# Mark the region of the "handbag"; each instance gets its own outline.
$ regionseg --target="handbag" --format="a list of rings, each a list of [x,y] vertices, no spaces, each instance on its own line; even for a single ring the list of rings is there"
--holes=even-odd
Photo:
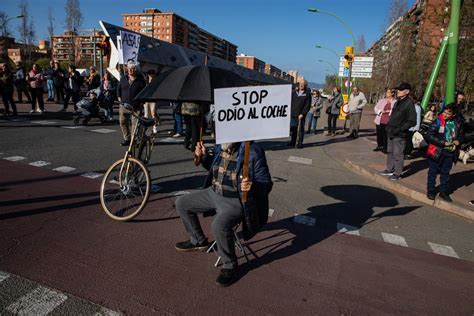
[[[181,114],[183,115],[198,116],[202,114],[202,108],[200,104],[189,102],[183,102],[181,106]]]
[[[329,106],[327,107],[325,112],[327,113],[325,114],[331,114],[331,107]]]

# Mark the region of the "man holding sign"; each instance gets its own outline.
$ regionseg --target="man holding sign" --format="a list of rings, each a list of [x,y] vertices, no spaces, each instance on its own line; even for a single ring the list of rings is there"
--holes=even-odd
[[[197,213],[215,210],[216,216],[212,224],[212,230],[216,241],[219,254],[223,262],[223,268],[216,281],[219,286],[227,286],[233,283],[237,265],[234,240],[233,228],[243,220],[243,236],[246,241],[254,236],[266,223],[268,218],[268,197],[273,185],[267,163],[264,150],[250,140],[288,137],[291,105],[291,85],[277,85],[273,86],[260,86],[214,89],[216,135],[216,146],[213,154],[208,153],[202,143],[198,143],[194,154],[199,157],[203,166],[209,170],[204,189],[178,198],[175,204],[187,231],[190,236],[190,240],[176,244],[176,249],[182,251],[206,251],[208,243],[199,224]]]

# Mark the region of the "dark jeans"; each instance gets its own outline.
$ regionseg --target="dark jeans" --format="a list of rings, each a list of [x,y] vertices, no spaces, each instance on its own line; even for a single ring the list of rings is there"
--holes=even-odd
[[[216,214],[211,225],[212,231],[217,244],[218,253],[222,260],[223,264],[223,268],[229,269],[237,267],[237,258],[235,254],[235,246],[233,232],[233,228],[242,221],[243,213],[243,209],[239,198],[234,198],[224,197],[214,192],[212,188],[208,188],[180,196],[175,202],[176,209],[179,214],[192,243],[197,244],[203,243],[206,239],[201,227],[197,214],[215,210]]]
[[[379,124],[381,125],[376,125],[377,142],[377,146],[383,148],[384,151],[388,150],[387,149],[387,139],[386,124]]]
[[[405,149],[404,150],[404,155],[410,155],[412,153],[413,149],[413,144],[412,139],[414,132],[415,131],[408,131],[407,133]]]
[[[427,184],[427,192],[434,194],[436,193],[436,179],[438,174],[440,174],[440,192],[448,193],[450,176],[450,172],[454,161],[454,156],[455,155],[443,152],[440,157],[438,161],[436,161],[430,158],[428,159],[429,165]]]
[[[70,99],[72,99],[73,104],[75,112],[77,109],[76,103],[80,100],[79,93],[78,91],[68,90],[70,89],[66,90],[66,94],[64,100],[64,109],[67,109],[68,105]]]
[[[7,114],[10,113],[10,105],[15,116],[17,113],[17,111],[16,104],[13,98],[13,90],[9,91],[2,91],[1,95],[5,108],[5,110]]]
[[[56,102],[56,103],[60,104],[62,100],[63,102],[64,100],[64,87],[61,85],[54,85],[55,90]]]
[[[199,136],[199,129],[201,117],[199,116],[183,115],[184,121],[186,125],[184,144],[184,146],[194,152]]]
[[[336,131],[336,126],[338,115],[339,114],[329,114],[328,117],[328,133],[335,133]]]
[[[44,104],[43,93],[43,89],[42,87],[40,88],[33,88],[29,91],[31,91],[31,96],[32,102],[31,100],[32,110],[34,111],[36,107],[36,104],[38,104],[39,109],[42,111],[44,111]]]
[[[173,126],[174,133],[181,134],[183,133],[183,122],[182,115],[179,113],[173,112],[174,124],[174,128]]]
[[[28,102],[31,103],[31,97],[28,91],[27,87],[27,83],[25,81],[24,85],[23,83],[15,84],[17,90],[18,100],[19,103],[23,103],[23,101],[22,94],[24,93],[27,98]]]
[[[297,145],[301,145],[303,144],[304,136],[304,128],[305,123],[304,118],[300,120],[296,118],[292,118],[291,120],[293,121],[290,127],[291,144],[292,146]]]

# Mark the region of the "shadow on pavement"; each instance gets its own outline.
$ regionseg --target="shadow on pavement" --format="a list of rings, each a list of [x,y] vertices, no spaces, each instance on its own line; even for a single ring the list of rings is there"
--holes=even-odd
[[[338,223],[349,225],[356,229],[361,227],[381,218],[391,216],[403,216],[418,208],[418,206],[410,207],[394,208],[399,204],[396,196],[390,192],[379,188],[361,185],[335,185],[322,187],[321,192],[339,201],[331,204],[313,206],[308,209],[308,213],[301,214],[316,219],[316,225],[312,226],[296,223],[292,217],[268,223],[260,233],[252,240],[245,244],[254,256],[250,261],[242,265],[238,273],[238,278],[242,277],[250,271],[275,261],[294,255],[311,247],[338,232]],[[374,215],[374,207],[393,207],[387,211]],[[363,199],[360,197],[372,197]],[[347,230],[353,230],[349,226]],[[367,222],[371,218],[375,219]]]

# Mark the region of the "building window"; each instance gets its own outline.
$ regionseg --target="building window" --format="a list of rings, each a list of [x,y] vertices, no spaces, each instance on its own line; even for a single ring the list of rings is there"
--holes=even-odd
[[[167,33],[169,33],[169,29],[167,27],[166,32]]]
[[[166,35],[166,39],[169,40],[169,35]]]
[[[126,20],[129,20],[130,17],[128,16],[127,15]]]
[[[169,26],[170,25],[169,22],[166,22],[166,26]]]

